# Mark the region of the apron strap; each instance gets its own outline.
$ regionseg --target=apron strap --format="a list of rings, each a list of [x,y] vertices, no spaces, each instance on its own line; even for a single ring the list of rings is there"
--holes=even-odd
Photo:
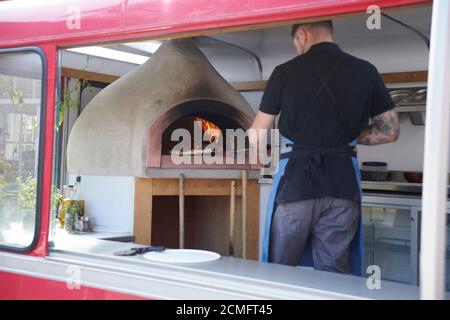
[[[300,116],[300,121],[297,125],[298,128],[302,128],[304,120],[309,112],[314,103],[317,99],[321,93],[324,88],[324,84],[321,79],[321,82],[321,83],[318,89],[304,110],[301,117]],[[334,74],[338,67],[341,63],[343,59],[343,55],[340,55],[337,59],[336,63],[329,70],[326,74],[326,77],[331,78]],[[298,142],[301,141],[300,137],[296,136],[299,134],[295,134],[294,142]],[[308,61],[311,65],[311,62],[309,58]],[[307,53],[304,57],[308,57]]]
[[[345,117],[345,115],[334,94],[327,80],[328,80],[317,65],[317,64],[310,59],[308,59],[309,62],[314,69],[318,75],[321,82],[321,88],[323,87],[330,98],[338,114],[343,125],[349,140],[349,141],[353,140],[350,128]],[[329,79],[334,74],[338,66],[342,63],[344,56],[343,54],[340,54],[332,70],[329,74],[330,74]]]

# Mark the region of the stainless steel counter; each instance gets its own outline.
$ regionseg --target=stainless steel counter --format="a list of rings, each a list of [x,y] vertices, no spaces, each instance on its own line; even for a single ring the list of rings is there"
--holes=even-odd
[[[80,237],[77,241],[67,242],[54,248],[46,260],[52,263],[79,266],[83,281],[93,284],[98,287],[108,286],[113,289],[118,287],[125,292],[133,292],[143,296],[158,298],[177,299],[365,299],[419,299],[419,291],[417,287],[386,281],[382,281],[381,289],[377,290],[368,289],[365,278],[319,271],[309,268],[293,267],[239,259],[231,257],[223,257],[217,261],[206,263],[182,265],[155,263],[145,260],[141,256],[119,257],[112,255],[116,251],[126,249],[137,245],[133,244],[84,238]]]

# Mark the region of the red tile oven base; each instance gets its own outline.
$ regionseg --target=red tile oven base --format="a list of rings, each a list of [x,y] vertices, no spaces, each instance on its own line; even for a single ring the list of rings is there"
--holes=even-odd
[[[173,163],[170,155],[161,155],[161,168],[174,169],[185,169],[183,168],[192,169],[229,169],[252,170],[259,170],[261,166],[258,164],[225,164],[225,159],[223,164],[185,164],[187,165]],[[245,161],[248,162],[248,159]]]

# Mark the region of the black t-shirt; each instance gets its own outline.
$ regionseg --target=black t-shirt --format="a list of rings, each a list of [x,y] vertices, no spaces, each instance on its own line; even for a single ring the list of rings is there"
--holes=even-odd
[[[282,135],[298,144],[316,147],[325,147],[348,146],[368,124],[370,118],[392,109],[395,105],[377,69],[370,63],[345,53],[334,43],[324,42],[312,46],[308,52],[276,67],[269,79],[260,106],[260,111],[274,115],[280,113],[279,128]],[[307,182],[303,169],[308,166],[308,159],[290,159],[288,166],[295,166],[295,176],[283,180],[301,179],[301,185],[290,192],[292,201],[330,196],[359,201],[359,190],[355,177],[351,157],[328,157],[323,164],[323,182],[313,185]],[[329,95],[323,89],[317,94],[321,85],[320,78],[310,62],[315,64],[325,76],[333,68],[333,75],[328,80],[329,86],[342,112],[340,116]],[[342,118],[346,121],[350,136],[347,134]],[[289,185],[279,187],[289,188]],[[338,67],[334,65],[339,61]]]

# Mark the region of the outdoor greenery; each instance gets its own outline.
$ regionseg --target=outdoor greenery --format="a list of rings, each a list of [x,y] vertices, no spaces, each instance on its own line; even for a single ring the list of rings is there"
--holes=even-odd
[[[12,104],[18,106],[16,107],[22,108],[24,105],[24,94],[22,90],[16,89],[13,88],[13,83],[11,78],[0,78],[0,93],[2,97],[8,96],[11,100]]]
[[[18,198],[20,207],[23,209],[35,209],[36,203],[37,181],[34,177],[30,176],[24,179],[22,177],[16,178],[19,186],[19,196]]]
[[[81,103],[77,100],[72,99],[72,95],[83,87],[83,81],[78,79],[74,79],[75,82],[76,80],[75,88],[71,89],[67,88],[65,88],[62,99],[59,101],[57,114],[57,118],[56,129],[58,130],[61,125],[62,125],[66,111],[70,109],[70,108],[77,109]]]
[[[58,212],[59,209],[63,202],[63,195],[61,190],[55,186],[53,186],[52,191],[52,195],[51,200],[52,198],[52,204],[53,210],[54,212]]]
[[[20,108],[23,108],[24,106],[24,95],[22,91],[20,90],[13,90],[13,88],[10,92],[10,96],[12,103]]]
[[[73,92],[80,92],[88,85],[88,80],[83,79],[79,79],[71,78],[75,83],[74,88],[70,89],[66,87],[62,95],[62,99],[58,102],[57,117],[56,129],[58,130],[62,124],[64,120],[65,113],[71,108],[77,109],[80,105],[80,101],[72,99]],[[86,57],[86,63],[82,70],[83,72],[87,69],[90,58],[89,54]]]
[[[4,201],[6,199],[11,197],[15,197],[16,193],[12,190],[11,185],[9,182],[14,174],[13,173],[15,169],[13,165],[8,161],[4,159],[0,159],[0,201]]]
[[[7,161],[4,159],[0,159],[0,189],[1,191],[1,187],[5,185],[7,182],[7,177],[10,173],[11,168],[11,164]]]

